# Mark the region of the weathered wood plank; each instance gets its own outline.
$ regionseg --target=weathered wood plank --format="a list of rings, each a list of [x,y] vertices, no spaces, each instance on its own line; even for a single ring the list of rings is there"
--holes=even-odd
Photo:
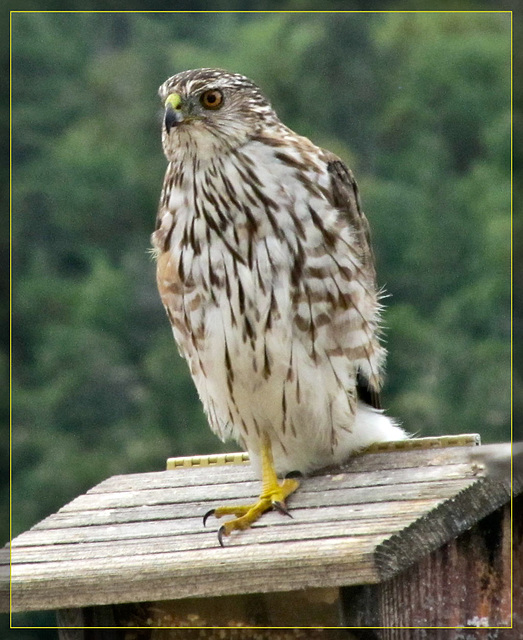
[[[457,494],[452,499],[442,502],[428,514],[420,518],[401,532],[393,534],[376,550],[376,562],[383,580],[396,574],[399,569],[404,569],[412,565],[414,560],[436,549],[450,539],[456,537],[496,509],[510,501],[511,490],[510,483],[507,485],[483,479]]]
[[[426,635],[421,635],[412,630],[391,629],[379,632],[376,637],[384,640],[437,639],[441,640],[471,638],[520,638],[520,629],[506,635],[486,630],[475,632],[474,627],[511,627],[511,539],[510,504],[507,504],[481,521],[460,537],[447,543],[421,560],[412,568],[383,583],[342,589],[342,598],[344,615],[343,624],[351,626],[402,627],[462,627],[458,630],[432,631]],[[523,598],[517,599],[523,587],[523,581],[518,569],[522,563],[523,527],[519,518],[514,530],[514,603],[516,615],[523,610]],[[523,497],[515,499],[514,509],[523,508]]]
[[[463,480],[446,483],[433,483],[425,485],[399,485],[392,487],[380,487],[373,492],[366,489],[354,489],[348,494],[345,490],[333,489],[326,494],[316,493],[302,494],[297,499],[293,509],[297,516],[304,507],[321,509],[325,503],[331,506],[344,506],[365,505],[384,501],[391,502],[391,498],[399,497],[399,502],[433,499],[435,508],[437,502],[454,495],[478,481]],[[92,525],[88,527],[73,527],[66,529],[31,530],[20,535],[12,542],[13,548],[44,544],[57,544],[61,543],[126,538],[140,536],[144,526],[140,523],[128,525],[124,524],[104,525]],[[172,530],[185,534],[202,528],[201,518],[187,517],[171,521]],[[150,527],[156,527],[156,532],[165,531],[165,520],[155,524],[147,521],[148,535],[152,534]],[[262,522],[269,523],[269,518],[279,514],[267,514]],[[348,510],[345,515],[345,519],[350,519],[352,511]],[[208,509],[219,504],[209,503]],[[347,497],[350,497],[351,503],[347,505]]]
[[[357,456],[344,467],[303,480],[301,488],[288,500],[293,519],[269,512],[251,530],[231,536],[223,550],[217,545],[216,530],[221,522],[211,519],[204,530],[201,519],[206,510],[224,503],[250,503],[258,494],[260,486],[249,467],[212,467],[120,476],[108,479],[13,541],[13,605],[15,610],[41,609],[260,592],[292,591],[297,589],[374,583],[394,576],[474,524],[507,501],[510,483],[503,465],[497,482],[486,480],[482,457],[473,456],[469,448],[390,452]]]
[[[117,491],[134,491],[148,489],[175,487],[186,487],[189,482],[193,485],[208,485],[234,483],[258,480],[250,465],[246,465],[226,467],[184,468],[168,471],[159,471],[136,474],[118,475],[108,478],[89,490],[87,494],[98,493],[111,493]]]
[[[24,553],[35,546],[39,548],[58,545],[101,542],[113,542],[137,539],[151,540],[153,544],[157,538],[169,536],[175,539],[196,534],[211,535],[223,521],[211,518],[204,529],[202,518],[190,518],[123,524],[113,526],[97,525],[85,527],[73,527],[65,529],[55,529],[39,532],[29,532],[25,539],[32,543],[22,545],[16,540],[17,553],[13,556],[13,562],[17,562]],[[404,514],[397,514],[390,503],[390,512],[374,517],[365,517],[363,512],[352,518],[343,508],[327,507],[329,513],[323,516],[322,509],[306,510],[296,510],[292,519],[275,512],[267,513],[262,520],[254,524],[251,530],[253,536],[237,535],[233,537],[236,544],[243,536],[257,544],[259,532],[267,528],[275,530],[275,535],[286,535],[291,539],[293,532],[306,531],[307,527],[314,529],[323,524],[327,526],[343,525],[347,534],[363,531],[374,531],[376,527],[390,527],[389,531],[404,527],[408,520]],[[427,510],[419,507],[410,511],[410,520],[415,520]],[[29,539],[29,533],[34,537]]]
[[[181,468],[176,470],[113,476],[90,489],[87,494],[107,493],[176,487],[187,487],[189,477],[191,486],[211,486],[217,484],[236,484],[242,482],[258,482],[250,465],[225,467]],[[391,454],[371,454],[353,458],[351,462],[337,468],[327,475],[313,475],[320,482],[328,482],[331,476],[342,475],[351,478],[355,476],[353,482],[363,481],[372,482],[373,474],[382,475],[388,472],[409,470],[419,475],[423,472],[438,466],[442,469],[447,469],[453,465],[463,466],[464,464],[470,466],[470,462],[463,460],[463,452],[458,456],[456,452],[446,451],[440,452],[436,460],[428,455],[435,452],[417,451],[407,454],[403,451],[391,455],[398,456],[400,460],[390,459]],[[375,456],[387,457],[382,467]],[[415,456],[416,464],[412,461],[411,456]],[[366,462],[362,468],[361,459]],[[312,491],[317,484],[311,485]]]
[[[373,487],[398,484],[425,483],[439,481],[447,481],[477,476],[477,472],[468,463],[415,469],[400,469],[352,473],[339,473],[326,476],[317,476],[313,479],[307,478],[301,481],[300,494],[323,492],[338,489]],[[166,495],[184,495],[180,489],[187,489],[187,478],[184,485],[172,484],[172,472],[159,472],[155,478],[150,478],[141,488],[138,482],[133,483],[136,487],[125,490],[126,496],[131,498],[137,493],[145,497],[150,496],[154,499],[161,499],[165,494],[156,493],[162,490],[178,489],[174,494],[169,493]],[[61,509],[60,512],[75,510],[83,507],[83,502],[92,505],[101,504],[104,509],[108,500],[122,501],[123,490],[115,485],[115,490],[100,492],[89,491],[82,500],[76,499]],[[211,500],[216,494],[220,497],[225,487],[239,487],[230,479],[225,483],[204,483],[198,486],[191,477],[192,500],[197,499],[198,493],[195,489],[197,485]],[[259,481],[244,480],[237,496],[250,495],[254,496],[259,490]],[[87,508],[96,508],[95,505]]]
[[[24,547],[16,555],[14,564],[34,563],[108,557],[114,558],[131,554],[155,554],[176,551],[218,548],[217,535],[212,531],[201,531],[201,521],[199,531],[190,535],[175,536],[166,534],[165,529],[159,534],[151,528],[151,535],[125,537],[124,535],[112,540],[99,542],[90,540],[88,544],[61,543],[30,547]],[[376,534],[389,534],[404,528],[404,519],[397,518],[374,521],[365,520],[349,524],[345,521],[337,523],[333,522],[319,522],[307,525],[299,524],[291,526],[273,522],[252,527],[253,536],[237,536],[234,541],[235,546],[276,542],[309,540],[342,537],[347,538],[368,535],[369,530]]]
[[[190,474],[191,484],[208,485],[224,483],[235,483],[245,481],[252,481],[256,479],[250,464],[240,465],[181,468],[170,471],[153,472],[112,476],[91,489],[86,493],[96,493],[172,487],[187,487],[187,476],[182,474]],[[395,451],[391,453],[369,453],[355,456],[341,466],[334,469],[333,473],[353,473],[363,469],[365,473],[372,471],[383,471],[391,469],[409,469],[421,467],[444,466],[455,464],[462,464],[464,460],[468,461],[470,448],[457,448],[404,451]],[[313,474],[317,476],[332,472],[328,468]],[[481,450],[489,450],[487,445]],[[473,451],[478,450],[474,446]]]
[[[79,601],[88,601],[92,604],[107,604],[143,600],[166,599],[248,592],[286,591],[298,589],[311,580],[330,586],[375,582],[377,577],[373,564],[373,549],[384,539],[384,535],[304,541],[290,545],[286,542],[250,546],[204,549],[165,553],[159,556],[150,554],[87,561],[32,563],[13,567],[14,580],[25,587],[13,589],[13,611],[76,606]]]
[[[68,511],[122,508],[120,507],[153,506],[164,504],[189,504],[208,501],[208,508],[213,508],[225,502],[239,501],[240,504],[254,502],[261,486],[257,483],[245,482],[237,485],[220,484],[214,486],[211,494],[207,486],[184,487],[173,489],[162,489],[94,494],[84,494],[62,508],[61,513]],[[339,484],[333,484],[329,490],[315,491],[300,490],[290,498],[289,503],[298,506],[321,506],[325,504],[346,504],[348,495],[352,504],[371,501],[400,500],[446,497],[477,481],[472,477],[426,482],[406,482],[394,484],[383,484],[373,487],[353,487],[350,492],[345,488],[339,488]]]
[[[181,519],[197,517],[201,525],[202,517],[208,509],[209,503],[196,502],[189,505],[162,505],[138,507],[126,507],[107,510],[91,510],[67,512],[59,512],[50,516],[33,527],[31,532],[65,528],[104,525],[172,520],[176,521]],[[300,522],[307,521],[335,521],[345,518],[352,521],[363,518],[382,518],[393,516],[406,519],[412,516],[417,516],[431,508],[435,507],[438,501],[433,499],[417,499],[415,500],[372,502],[365,504],[330,506],[324,505],[320,507],[303,509],[293,504],[292,509],[293,519]]]
[[[500,445],[486,445],[479,447],[457,447],[434,449],[427,450],[423,449],[410,451],[398,451],[383,453],[373,453],[354,456],[345,463],[334,469],[326,469],[319,472],[319,474],[340,472],[375,471],[381,471],[391,469],[403,469],[428,468],[434,466],[444,466],[469,462],[476,451],[481,450],[485,451],[492,447],[496,447]]]

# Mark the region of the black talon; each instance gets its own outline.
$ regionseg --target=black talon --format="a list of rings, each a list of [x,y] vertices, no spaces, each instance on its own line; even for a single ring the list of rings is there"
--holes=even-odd
[[[300,471],[296,470],[290,472],[285,475],[285,479],[301,478],[304,476],[303,475]]]
[[[285,515],[292,518],[292,514],[288,511],[286,507],[282,502],[275,501],[273,502],[272,503],[272,507],[277,511],[283,515]]]
[[[215,513],[215,509],[212,509],[205,513],[205,514],[203,518],[203,526],[206,526],[206,522],[208,518],[209,517]]]
[[[218,540],[221,547],[224,548],[223,538],[224,530],[225,532],[225,528],[223,525],[219,528],[218,533]]]

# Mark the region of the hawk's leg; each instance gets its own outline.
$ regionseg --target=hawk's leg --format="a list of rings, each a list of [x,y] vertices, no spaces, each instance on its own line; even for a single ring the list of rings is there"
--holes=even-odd
[[[261,515],[272,508],[286,515],[290,515],[285,505],[285,499],[299,487],[299,481],[294,478],[285,478],[280,485],[275,471],[270,440],[267,436],[263,442],[261,453],[262,471],[262,491],[258,500],[255,504],[215,508],[204,515],[204,524],[209,516],[213,515],[218,518],[228,515],[233,515],[237,517],[221,526],[218,532],[218,540],[223,547],[223,536],[228,536],[233,530],[243,530],[248,528],[261,517]]]

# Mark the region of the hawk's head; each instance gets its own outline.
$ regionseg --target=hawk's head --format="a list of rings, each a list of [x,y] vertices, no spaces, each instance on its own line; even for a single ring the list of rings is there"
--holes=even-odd
[[[279,123],[278,119],[270,104],[255,84],[245,76],[217,69],[204,68],[182,72],[168,79],[158,90],[165,107],[165,111],[162,138],[165,155],[171,161],[181,153],[201,159],[242,145],[252,136],[263,128]]]

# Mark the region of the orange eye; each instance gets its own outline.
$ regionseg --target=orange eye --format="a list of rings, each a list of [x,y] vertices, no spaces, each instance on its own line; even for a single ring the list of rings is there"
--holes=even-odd
[[[223,95],[221,91],[217,90],[208,90],[203,93],[200,97],[200,102],[204,108],[214,110],[218,109],[222,106],[223,102]]]

